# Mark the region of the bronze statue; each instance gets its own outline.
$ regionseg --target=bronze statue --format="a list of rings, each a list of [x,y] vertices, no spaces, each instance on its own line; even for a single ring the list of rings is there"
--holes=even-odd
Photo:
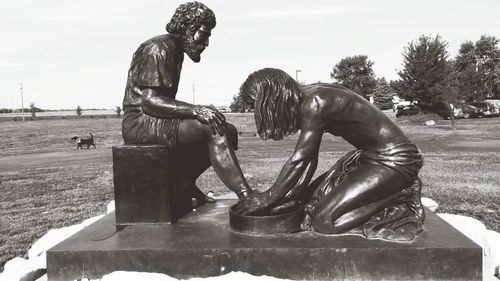
[[[192,195],[199,203],[214,202],[212,198],[205,195],[195,184],[196,179],[211,165],[224,183],[241,198],[247,196],[251,191],[242,173],[233,150],[237,149],[237,132],[234,126],[226,122],[224,116],[212,106],[195,105],[175,100],[185,52],[195,62],[200,62],[201,54],[208,45],[211,31],[216,25],[214,12],[200,2],[188,2],[178,7],[166,28],[169,34],[160,35],[143,42],[134,54],[129,71],[123,104],[124,116],[122,126],[122,133],[125,144],[163,144],[175,151],[177,165],[179,165],[185,179],[192,182]]]
[[[247,103],[254,105],[256,125],[261,138],[279,140],[288,135],[300,132],[294,153],[284,165],[275,183],[263,193],[256,192],[240,201],[236,207],[236,212],[243,214],[269,214],[273,209],[292,204],[304,204],[313,229],[321,233],[334,234],[356,229],[361,230],[366,237],[400,241],[411,241],[421,230],[425,215],[420,199],[421,182],[417,175],[424,162],[419,150],[387,116],[361,96],[341,86],[332,84],[320,83],[301,86],[282,70],[267,68],[255,72],[249,76],[242,86],[241,91],[242,96]],[[337,162],[331,170],[323,174],[310,183],[317,166],[319,149],[324,132],[342,137],[356,148]]]

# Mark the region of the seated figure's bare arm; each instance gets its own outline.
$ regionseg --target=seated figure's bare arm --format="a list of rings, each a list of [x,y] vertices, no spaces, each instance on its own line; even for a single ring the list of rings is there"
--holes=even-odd
[[[211,126],[214,133],[218,133],[219,135],[223,135],[225,130],[225,118],[217,109],[212,106],[195,105],[173,99],[165,95],[160,94],[158,90],[154,88],[146,88],[142,90],[142,99],[141,106],[144,113],[150,116],[163,119],[195,119],[204,124],[207,124]]]

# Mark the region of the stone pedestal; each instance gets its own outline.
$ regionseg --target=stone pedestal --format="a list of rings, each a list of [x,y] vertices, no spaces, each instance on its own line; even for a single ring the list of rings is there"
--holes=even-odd
[[[177,170],[171,154],[165,145],[125,145],[112,147],[116,219],[117,230],[128,225],[154,223],[172,223],[192,210],[190,189],[192,183],[186,182]]]
[[[372,240],[354,236],[336,236],[307,232],[269,236],[251,236],[230,231],[228,209],[236,200],[222,200],[214,204],[207,204],[182,218],[176,224],[154,225],[132,225],[114,234],[114,215],[109,215],[59,244],[47,252],[49,280],[71,280],[84,277],[97,278],[117,270],[164,273],[177,278],[205,277],[221,275],[231,271],[241,271],[256,275],[264,275],[299,280],[482,280],[482,249],[433,213],[428,210],[423,232],[413,244],[403,244]]]

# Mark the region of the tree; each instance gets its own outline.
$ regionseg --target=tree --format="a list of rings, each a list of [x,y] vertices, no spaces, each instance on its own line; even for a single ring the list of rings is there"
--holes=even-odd
[[[454,76],[457,82],[458,94],[457,99],[461,99],[469,101],[472,101],[478,98],[478,90],[480,87],[480,82],[479,73],[476,68],[477,60],[476,61],[475,47],[473,41],[467,41],[462,43],[459,50],[454,62]]]
[[[374,62],[369,60],[366,55],[357,55],[355,56],[343,58],[340,62],[336,64],[331,73],[331,77],[334,81],[347,88],[354,91],[367,99],[370,94],[372,94],[376,86],[376,81],[374,72],[372,68]]]
[[[447,78],[443,83],[446,89],[441,96],[441,101],[448,104],[453,103],[457,103],[457,102],[465,99],[463,94],[460,88],[460,84],[462,77],[458,76],[458,73],[454,69],[455,61],[449,61],[447,65],[448,70],[446,70],[449,74]]]
[[[232,113],[233,112],[244,112],[247,110],[252,109],[252,106],[245,103],[241,95],[241,88],[240,86],[240,91],[235,96],[234,94],[233,99],[229,107]]]
[[[497,45],[498,45],[499,41],[496,37],[483,35],[475,44],[476,68],[480,79],[479,86],[479,95],[484,98],[500,98],[500,50]]]
[[[498,47],[499,39],[492,36],[483,35],[476,43],[469,41],[462,43],[455,59],[454,68],[454,74],[455,74],[460,98],[469,101],[481,101],[487,98],[500,98],[500,50]]]
[[[0,113],[11,113],[14,111],[12,109],[2,108],[0,108]]]
[[[433,104],[442,100],[442,96],[447,90],[447,84],[452,70],[449,66],[448,59],[447,42],[441,39],[439,35],[432,37],[423,35],[415,41],[410,42],[403,52],[403,69],[398,72],[400,79],[396,84],[400,91],[400,96],[411,101],[417,101],[422,108],[431,108]]]
[[[30,103],[30,112],[33,118],[36,117],[36,112],[37,108],[36,108],[34,103],[32,103],[34,102]]]
[[[230,107],[231,112],[245,112],[248,108],[249,110],[250,106],[246,104],[241,96],[241,94],[236,94],[238,95],[233,96],[233,100],[230,105],[229,107]]]
[[[76,111],[77,116],[81,116],[83,111],[79,105],[78,105],[75,111]]]
[[[116,106],[116,107],[115,111],[118,117],[120,117],[121,116],[121,112],[122,110],[120,106]]]
[[[385,79],[386,78],[380,78],[382,79],[377,79],[377,84],[373,92],[374,104],[378,107],[383,110],[392,108],[392,98],[395,91]]]

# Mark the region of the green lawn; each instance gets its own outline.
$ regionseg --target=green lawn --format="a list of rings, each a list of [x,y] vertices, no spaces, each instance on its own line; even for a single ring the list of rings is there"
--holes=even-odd
[[[103,213],[108,202],[113,199],[111,145],[121,144],[120,119],[115,118],[97,119],[73,120],[44,120],[28,122],[0,122],[0,270],[6,261],[15,256],[24,256],[32,243],[50,229],[74,224],[92,216]],[[424,153],[425,163],[420,175],[424,183],[423,195],[438,201],[440,205],[438,211],[469,215],[481,220],[491,229],[500,231],[500,151],[500,117],[487,119],[457,120],[456,129],[451,131],[448,121],[439,121],[436,126],[428,127],[421,125],[401,124],[402,129],[418,144]],[[257,138],[240,138],[240,148],[237,152],[244,173],[248,175],[250,185],[261,190],[268,188],[274,181],[281,166],[293,151],[296,135],[282,141],[263,141]],[[340,138],[324,136],[317,173],[327,171],[337,159],[352,148]],[[198,183],[202,189],[220,194],[228,192],[211,169],[200,178]],[[90,130],[96,137],[97,150],[76,150],[76,145],[70,139],[73,135],[86,136]],[[226,116],[230,122],[247,130],[254,130],[253,117],[247,114],[230,115]],[[86,158],[89,154],[96,157]]]

